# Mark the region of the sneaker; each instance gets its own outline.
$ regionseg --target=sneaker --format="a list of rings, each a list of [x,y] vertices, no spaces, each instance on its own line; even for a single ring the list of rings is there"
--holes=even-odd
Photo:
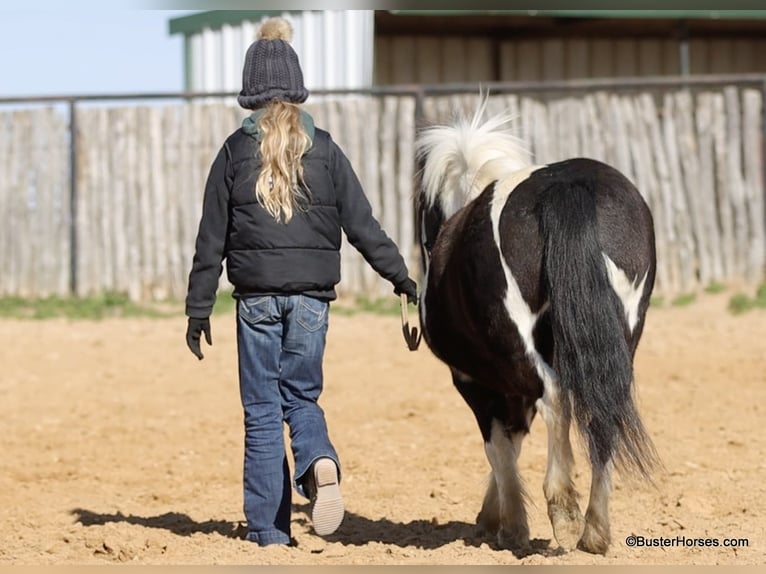
[[[334,533],[340,525],[344,516],[344,507],[340,491],[337,467],[331,458],[320,458],[314,463],[312,471],[314,481],[310,488],[311,494],[311,515],[314,531],[321,536],[325,536]]]

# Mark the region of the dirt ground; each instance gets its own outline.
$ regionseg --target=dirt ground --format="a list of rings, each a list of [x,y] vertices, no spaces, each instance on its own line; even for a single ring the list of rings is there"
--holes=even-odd
[[[338,532],[325,540],[313,534],[307,521],[308,506],[296,494],[292,525],[296,546],[260,548],[244,540],[241,505],[242,422],[237,387],[233,315],[213,318],[213,345],[200,363],[184,347],[185,319],[111,319],[96,322],[0,320],[0,564],[23,565],[132,563],[158,565],[196,564],[337,565],[347,564],[470,565],[520,564],[763,564],[766,560],[766,435],[763,431],[766,400],[766,311],[731,316],[726,310],[727,294],[708,296],[685,308],[652,308],[636,361],[639,407],[665,465],[652,487],[617,475],[611,505],[613,543],[606,557],[558,550],[547,519],[542,489],[546,457],[546,430],[538,417],[524,445],[520,463],[530,498],[530,526],[535,552],[520,558],[473,533],[489,467],[473,417],[451,385],[446,369],[423,347],[413,354],[404,347],[398,317],[332,314],[325,366],[326,388],[322,403],[344,468],[343,492],[348,514]],[[721,546],[628,547],[625,540],[630,535],[678,540],[710,538]],[[578,447],[576,483],[587,502],[588,471]],[[723,547],[727,538],[748,539],[747,547]]]

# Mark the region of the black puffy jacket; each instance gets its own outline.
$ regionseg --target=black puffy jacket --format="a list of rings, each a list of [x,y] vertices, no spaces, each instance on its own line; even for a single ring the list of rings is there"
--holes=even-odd
[[[336,299],[334,287],[340,280],[341,229],[345,232],[350,242],[379,274],[396,286],[407,280],[408,270],[396,245],[380,227],[347,157],[326,131],[314,128],[312,146],[303,158],[304,178],[310,193],[310,207],[305,210],[296,209],[289,223],[277,222],[257,201],[254,189],[260,167],[259,140],[240,128],[228,137],[211,166],[205,190],[202,211],[186,301],[186,315],[203,319],[212,312],[224,258],[229,280],[235,288],[235,296],[259,294],[304,294],[327,300]]]

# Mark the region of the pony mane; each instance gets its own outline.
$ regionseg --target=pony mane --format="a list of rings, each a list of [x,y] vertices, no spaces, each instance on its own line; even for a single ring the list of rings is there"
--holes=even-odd
[[[415,141],[417,158],[423,163],[421,184],[423,197],[427,205],[432,206],[438,201],[445,217],[449,217],[481,193],[488,184],[502,177],[531,165],[531,154],[522,141],[510,132],[506,125],[516,117],[509,114],[499,114],[484,120],[487,102],[485,96],[470,119],[464,114],[459,115],[450,125],[436,125],[423,129]]]

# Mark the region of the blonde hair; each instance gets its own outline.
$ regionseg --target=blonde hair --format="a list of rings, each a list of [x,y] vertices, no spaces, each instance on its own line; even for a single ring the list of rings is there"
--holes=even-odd
[[[268,103],[259,125],[262,136],[260,147],[262,166],[255,188],[257,199],[266,210],[278,221],[288,222],[292,219],[295,209],[305,209],[308,205],[309,191],[304,182],[301,159],[311,145],[311,140],[301,122],[301,112],[297,105],[282,101]]]

